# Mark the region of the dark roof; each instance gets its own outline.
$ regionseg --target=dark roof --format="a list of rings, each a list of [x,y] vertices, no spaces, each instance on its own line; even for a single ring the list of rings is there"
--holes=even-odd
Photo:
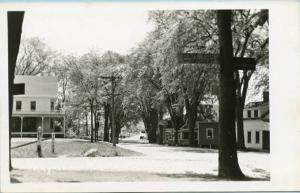
[[[261,119],[266,122],[269,122],[269,110],[266,111],[266,112],[261,115]]]
[[[251,102],[246,105],[245,104],[245,108],[249,108],[258,107],[265,103],[266,102],[260,101],[258,102]]]

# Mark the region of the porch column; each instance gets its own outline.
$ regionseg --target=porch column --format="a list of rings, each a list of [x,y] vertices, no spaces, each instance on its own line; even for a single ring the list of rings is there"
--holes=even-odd
[[[20,117],[21,121],[21,138],[22,138],[23,124],[23,116]]]

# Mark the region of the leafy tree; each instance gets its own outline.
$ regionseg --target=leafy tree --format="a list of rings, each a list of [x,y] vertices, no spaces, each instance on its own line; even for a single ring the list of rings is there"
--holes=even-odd
[[[71,82],[70,73],[71,70],[78,61],[78,59],[74,56],[58,56],[54,63],[51,67],[49,71],[51,72],[57,77],[58,81],[58,85],[59,89],[58,88],[59,96],[59,97],[64,107],[65,102],[68,100],[68,95],[69,87]]]
[[[157,74],[153,65],[153,59],[151,47],[151,41],[145,40],[135,49],[129,57],[128,61],[129,65],[129,69],[125,81],[127,89],[130,92],[126,95],[125,102],[126,106],[131,107],[136,107],[135,111],[141,118],[144,124],[146,131],[148,135],[148,139],[150,143],[155,143],[157,138],[156,139],[156,135],[158,124],[158,112],[157,108],[158,102],[156,95],[157,91],[160,89],[160,85],[156,85],[155,79]]]
[[[237,10],[233,12],[233,36],[234,56],[239,57],[254,57],[258,61],[268,55],[268,24],[266,23],[268,20],[268,10]],[[243,111],[245,104],[250,79],[255,71],[248,71],[244,70],[240,72],[237,70],[235,70],[236,92],[236,111],[237,133],[237,142],[238,148],[243,149],[245,148],[244,138],[243,117]]]
[[[53,61],[54,52],[49,49],[43,41],[36,37],[32,37],[34,38],[27,38],[22,40],[20,46],[20,50],[17,62],[15,73],[17,75],[38,75],[44,72],[46,72]]]
[[[162,90],[171,118],[175,131],[175,145],[178,141],[178,129],[183,125],[183,106],[186,110],[186,123],[190,130],[189,140],[192,147],[194,144],[194,129],[197,118],[197,110],[200,102],[203,98],[205,94],[209,92],[212,83],[216,77],[213,72],[217,70],[217,66],[213,62],[210,64],[180,64],[177,57],[179,53],[215,53],[216,51],[213,46],[216,41],[216,26],[214,25],[215,19],[212,11],[200,11],[179,10],[175,11],[152,11],[149,18],[155,23],[156,27],[153,35],[155,39],[154,47],[156,51],[154,64],[160,69]]]
[[[84,103],[89,105],[91,121],[91,142],[94,142],[95,138],[95,131],[94,127],[96,118],[95,117],[97,110],[97,105],[98,97],[100,93],[99,77],[97,69],[97,67],[100,63],[100,58],[94,51],[84,55],[79,58],[78,63],[77,61],[71,70],[70,74],[72,86],[71,91],[78,97],[72,97],[80,104],[84,104]]]

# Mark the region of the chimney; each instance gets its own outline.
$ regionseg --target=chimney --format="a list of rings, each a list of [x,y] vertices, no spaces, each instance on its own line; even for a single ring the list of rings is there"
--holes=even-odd
[[[269,102],[269,92],[268,91],[264,91],[263,94],[263,102]]]

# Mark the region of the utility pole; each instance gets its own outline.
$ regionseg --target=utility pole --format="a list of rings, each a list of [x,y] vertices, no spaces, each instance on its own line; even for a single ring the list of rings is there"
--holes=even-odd
[[[111,83],[111,93],[107,95],[110,96],[111,96],[111,106],[112,110],[111,108],[112,116],[112,140],[113,146],[116,146],[116,137],[115,120],[115,106],[114,108],[115,103],[114,100],[115,96],[119,95],[120,94],[115,94],[116,79],[117,80],[121,79],[121,77],[119,76],[117,76],[112,73],[111,76],[99,76],[103,79],[109,79]]]

